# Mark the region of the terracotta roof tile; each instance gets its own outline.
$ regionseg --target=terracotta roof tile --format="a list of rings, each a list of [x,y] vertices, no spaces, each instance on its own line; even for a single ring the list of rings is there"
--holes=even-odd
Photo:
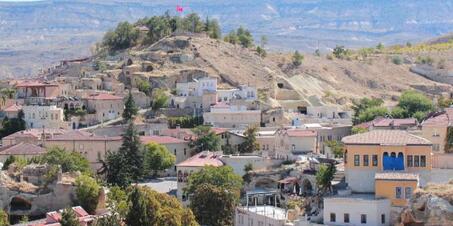
[[[446,126],[453,125],[453,108],[448,108],[444,110],[446,111],[439,114],[435,114],[435,115],[423,121],[422,126]]]
[[[362,144],[383,145],[431,145],[430,141],[424,138],[413,135],[405,131],[397,130],[374,130],[369,132],[348,136],[343,138],[342,142],[346,144]]]
[[[2,110],[5,112],[17,112],[21,110],[22,108],[22,106],[20,105],[14,104]]]
[[[219,167],[224,165],[222,161],[220,160],[221,156],[220,154],[217,154],[213,152],[204,151],[199,153],[184,161],[176,165],[179,167],[197,167],[212,166]]]
[[[25,143],[18,143],[20,144],[9,145],[11,146],[2,147],[0,150],[0,155],[38,155],[46,153],[46,149],[42,147],[33,144]]]
[[[109,140],[119,140],[123,139],[119,136],[112,137],[102,136],[98,136],[92,133],[87,132],[78,130],[74,130],[64,134],[58,135],[48,139],[50,141],[72,141],[76,140],[80,141],[93,140],[93,141],[98,140],[102,141]]]

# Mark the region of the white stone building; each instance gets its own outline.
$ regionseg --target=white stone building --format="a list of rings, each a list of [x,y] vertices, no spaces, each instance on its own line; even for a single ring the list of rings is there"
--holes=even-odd
[[[261,121],[261,110],[249,110],[244,106],[239,106],[229,105],[222,102],[210,107],[210,112],[203,113],[204,122],[208,125],[213,125],[214,127],[231,128],[244,128],[252,125],[259,126]]]
[[[216,92],[217,90],[217,78],[211,77],[203,77],[198,79],[194,79],[190,82],[176,83],[176,92],[178,96],[201,96],[206,92]]]
[[[255,87],[251,87],[246,85],[242,85],[237,88],[230,89],[224,90],[217,90],[217,94],[218,102],[229,102],[232,100],[238,100],[253,101],[257,100],[257,90]]]
[[[352,195],[329,197],[324,198],[324,207],[323,216],[325,225],[358,225],[381,226],[385,226],[390,225],[390,217],[391,203],[389,199],[381,198],[377,198],[372,194],[354,194]]]
[[[25,117],[24,119],[26,123],[26,128],[66,128],[67,124],[64,121],[64,114],[63,109],[58,107],[54,105],[49,106],[31,105],[23,106],[22,109],[24,113]]]

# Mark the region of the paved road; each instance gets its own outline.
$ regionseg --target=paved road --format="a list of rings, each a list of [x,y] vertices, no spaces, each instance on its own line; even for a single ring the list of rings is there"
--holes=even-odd
[[[122,121],[123,119],[124,118],[120,117],[98,124],[88,127],[79,129],[82,131],[88,131],[96,129],[100,127],[103,127],[111,125]],[[138,114],[143,114],[152,109],[150,108],[146,108],[148,109],[140,109],[138,112]]]

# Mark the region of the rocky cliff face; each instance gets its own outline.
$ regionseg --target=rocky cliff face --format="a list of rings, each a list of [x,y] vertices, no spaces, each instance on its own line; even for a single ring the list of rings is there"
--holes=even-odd
[[[408,208],[403,210],[400,217],[400,225],[408,226],[411,225],[451,225],[453,221],[453,180],[447,184],[439,185],[430,185],[423,189],[416,190],[414,197],[411,200]]]

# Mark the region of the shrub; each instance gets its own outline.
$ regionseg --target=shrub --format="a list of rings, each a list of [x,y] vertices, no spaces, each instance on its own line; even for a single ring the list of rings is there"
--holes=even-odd
[[[403,62],[402,58],[400,57],[402,56],[393,56],[392,58],[392,62],[397,65],[401,65]]]

